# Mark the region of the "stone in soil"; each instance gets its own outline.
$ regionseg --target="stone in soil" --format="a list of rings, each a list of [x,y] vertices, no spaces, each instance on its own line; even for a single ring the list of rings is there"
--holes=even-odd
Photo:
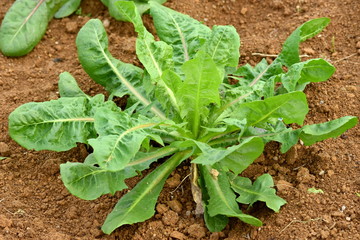
[[[181,176],[178,174],[174,174],[174,176],[166,180],[166,185],[171,188],[175,188],[181,183],[181,179],[180,181]]]
[[[175,199],[175,200],[168,201],[167,204],[170,208],[171,209],[176,212],[179,213],[182,211],[182,205],[179,201]]]
[[[179,219],[179,217],[177,213],[173,211],[170,210],[168,211],[163,214],[162,221],[164,225],[166,225],[175,226]]]
[[[0,157],[9,157],[10,155],[10,150],[9,146],[5,143],[4,142],[0,142]]]
[[[187,232],[188,230],[189,235],[197,239],[200,239],[206,236],[206,229],[199,224],[193,224],[189,226]]]
[[[173,231],[170,235],[170,237],[180,240],[186,239],[186,235],[185,235],[182,233],[178,231]]]

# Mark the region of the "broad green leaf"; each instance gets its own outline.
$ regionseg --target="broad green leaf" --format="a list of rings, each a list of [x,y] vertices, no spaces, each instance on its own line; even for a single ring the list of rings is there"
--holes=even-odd
[[[191,151],[185,151],[177,153],[158,167],[137,184],[131,191],[121,198],[112,211],[107,217],[102,227],[103,233],[109,234],[118,227],[127,224],[131,224],[144,221],[152,217],[155,212],[154,208],[158,197],[168,176],[178,165],[181,162],[188,157]]]
[[[231,170],[235,173],[238,174],[247,168],[254,160],[260,156],[264,148],[264,144],[262,140],[257,137],[249,138],[243,141],[239,144],[225,149],[221,148],[212,148],[207,143],[195,142],[202,152],[199,156],[192,161],[192,163],[207,165],[212,165],[217,162],[220,162],[221,166]]]
[[[138,35],[136,43],[136,52],[139,59],[144,66],[151,77],[152,82],[158,82],[160,79],[164,70],[173,68],[173,62],[172,58],[173,54],[173,50],[171,46],[161,41],[155,41],[154,36],[147,31],[143,24],[140,16],[137,11],[134,3],[130,1],[120,1],[116,3],[116,5],[123,16],[126,16],[127,20],[128,21],[132,22]]]
[[[311,38],[319,33],[329,24],[330,20],[329,18],[319,18],[308,21],[296,29],[287,39],[284,44],[281,52],[274,62],[275,63],[281,62],[285,66],[289,67],[294,64],[300,62],[299,51],[299,47],[300,43],[310,38]]]
[[[305,143],[303,144],[308,146],[320,141],[330,138],[334,138],[339,136],[347,130],[355,126],[358,122],[358,118],[351,116],[347,116],[337,119],[323,123],[304,126],[300,135],[300,139]]]
[[[76,40],[76,44],[78,49],[78,54],[80,62],[85,70],[93,80],[105,87],[112,95],[121,96],[128,94],[134,97],[146,107],[151,106],[150,108],[153,113],[162,118],[165,118],[164,114],[146,98],[141,83],[142,75],[143,71],[139,68],[132,65],[124,63],[112,57],[108,49],[108,41],[106,32],[100,20],[96,19],[92,19],[86,23],[84,27],[80,30]]]
[[[185,63],[182,68],[186,77],[184,82],[180,86],[176,94],[180,107],[182,117],[187,119],[195,137],[197,137],[200,126],[201,120],[203,118],[207,115],[208,111],[207,106],[211,103],[220,104],[220,98],[218,89],[222,81],[222,77],[217,69],[216,65],[209,55],[203,52],[197,55],[197,57]]]
[[[174,50],[174,61],[177,72],[179,75],[180,66],[185,62],[193,58],[205,41],[207,39],[211,36],[211,31],[208,27],[187,15],[185,15],[156,3],[150,1],[150,13],[153,19],[157,34],[161,40],[172,46]]]
[[[0,160],[3,160],[7,158],[8,157],[1,157],[0,155]]]
[[[141,123],[129,117],[126,113],[118,111],[113,111],[106,108],[100,108],[95,115],[95,128],[99,136],[98,138],[89,140],[89,144],[94,148],[94,155],[100,166],[105,169],[113,171],[118,171],[124,168],[131,160],[139,150],[144,140],[149,134],[149,133],[143,130],[157,125],[154,123]]]
[[[284,87],[288,92],[297,91],[303,91],[306,85],[311,82],[320,82],[325,81],[330,78],[335,71],[335,67],[326,61],[322,59],[312,59],[307,61],[294,64],[290,67],[287,73],[281,76],[281,81]]]
[[[240,45],[240,39],[238,34],[236,30],[233,26],[214,26],[212,30],[212,34],[202,47],[205,52],[209,54],[216,64],[220,67],[228,66],[231,67],[237,67],[239,61],[240,55],[239,51]]]
[[[63,18],[68,16],[75,12],[80,6],[81,2],[81,0],[68,0],[56,13],[54,16],[56,18]]]
[[[249,215],[242,213],[235,199],[236,197],[233,191],[231,190],[229,182],[225,172],[215,165],[213,167],[202,165],[198,165],[202,176],[204,178],[205,184],[209,197],[208,205],[207,205],[209,217],[213,217],[219,215],[224,215],[230,217],[236,217],[245,222],[252,225],[257,226],[261,226],[262,222],[258,219]]]
[[[80,97],[74,98],[63,98],[46,102],[38,103],[28,103],[21,106],[9,115],[9,132],[11,137],[22,146],[28,149],[42,150],[65,151],[75,147],[77,142],[87,143],[87,139],[96,136],[94,128],[94,119],[91,113],[91,106],[88,99]]]
[[[285,200],[276,195],[276,190],[273,188],[274,186],[273,180],[270,174],[264,174],[257,178],[253,185],[250,179],[238,176],[232,175],[230,181],[232,189],[240,195],[237,199],[238,202],[245,204],[249,204],[251,205],[257,201],[261,201],[265,202],[268,207],[276,212],[277,212],[281,209],[279,208],[287,202]]]
[[[60,169],[62,180],[69,192],[78,197],[87,200],[92,200],[109,193],[113,194],[117,191],[127,188],[124,180],[131,177],[136,176],[138,172],[148,168],[150,164],[160,158],[174,153],[177,149],[170,146],[146,153],[138,152],[133,160],[127,165],[125,169],[118,171],[109,171],[109,170],[94,166],[96,160],[91,163],[90,159],[93,154],[89,155],[85,163],[75,163],[69,162],[60,165]]]
[[[237,118],[240,120],[246,118],[248,126],[254,126],[260,123],[264,123],[271,118],[273,119],[282,118],[286,124],[295,123],[302,125],[305,117],[308,112],[308,107],[307,103],[306,96],[303,92],[293,92],[289,93],[267,98],[261,101],[255,101],[247,103],[244,103],[238,106],[231,116],[233,118]]]
[[[230,154],[220,161],[221,166],[224,168],[229,169],[236,174],[240,174],[242,172],[252,164],[254,160],[256,160],[262,153],[264,149],[264,145],[263,141],[259,138],[257,137],[253,137],[255,138],[250,138],[246,139],[239,144],[240,147],[237,150]]]
[[[56,12],[67,0],[53,0],[49,1],[43,0],[36,1],[22,0],[16,0],[6,14],[2,22],[0,30],[0,49],[5,56],[22,56],[30,52],[42,38],[46,31],[48,23]]]
[[[75,79],[71,74],[67,72],[60,73],[58,85],[59,87],[59,93],[61,97],[84,97],[89,98],[89,96],[84,93],[79,87]]]
[[[60,171],[62,180],[66,188],[68,189],[70,193],[82,199],[87,200],[93,200],[105,194],[109,193],[113,194],[117,191],[127,188],[126,184],[124,182],[125,179],[136,175],[136,172],[130,172],[133,174],[125,175],[126,171],[112,171],[91,165],[80,163],[67,162],[66,164],[60,164]]]

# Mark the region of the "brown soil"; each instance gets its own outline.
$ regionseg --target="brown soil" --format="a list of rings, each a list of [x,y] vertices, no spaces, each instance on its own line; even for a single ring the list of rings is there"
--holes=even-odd
[[[175,191],[175,187],[190,172],[185,164],[175,171],[161,194],[156,215],[146,222],[122,227],[110,235],[103,235],[99,227],[124,191],[112,196],[104,196],[94,201],[81,200],[69,194],[61,182],[59,175],[59,164],[68,161],[82,161],[87,155],[85,148],[81,146],[65,153],[27,151],[11,140],[7,132],[7,117],[17,106],[32,101],[45,101],[58,98],[57,87],[58,75],[65,70],[74,75],[85,92],[93,95],[104,90],[92,82],[79,65],[76,53],[75,40],[76,32],[90,17],[73,15],[69,18],[52,21],[44,38],[29,55],[19,58],[8,58],[0,55],[0,155],[10,157],[0,162],[0,239],[39,239],[49,240],[84,239],[264,239],[360,239],[360,197],[356,195],[360,190],[360,176],[359,127],[350,130],[337,139],[331,139],[309,147],[298,145],[285,155],[279,153],[277,144],[269,144],[264,155],[246,171],[245,175],[251,177],[267,172],[274,176],[280,196],[289,201],[278,213],[274,213],[262,204],[256,204],[250,212],[265,222],[263,227],[255,228],[233,219],[222,233],[211,233],[206,230],[203,220],[193,215],[194,206],[188,179]],[[178,11],[188,14],[210,26],[217,24],[230,24],[236,27],[242,39],[241,63],[255,64],[261,60],[252,53],[278,54],[281,48],[281,44],[294,29],[305,21],[313,18],[326,16],[332,18],[332,23],[323,33],[302,45],[302,51],[313,58],[322,57],[333,63],[338,70],[328,82],[310,85],[306,90],[311,110],[307,118],[307,123],[317,123],[348,115],[359,116],[360,42],[360,1],[350,0],[283,0],[192,0],[171,0],[166,5]],[[126,62],[137,64],[134,48],[135,34],[131,24],[113,21],[99,0],[85,0],[82,4],[83,14],[91,13],[91,17],[111,20],[108,29],[112,54]],[[0,22],[13,1],[14,0],[3,0],[0,4]],[[324,194],[311,194],[306,191],[311,187],[324,190]],[[130,189],[139,179],[135,178],[128,181]],[[151,28],[150,17],[145,17],[146,24]]]

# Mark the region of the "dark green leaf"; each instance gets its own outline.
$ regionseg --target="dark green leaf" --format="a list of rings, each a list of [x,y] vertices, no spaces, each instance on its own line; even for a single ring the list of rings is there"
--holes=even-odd
[[[231,170],[237,174],[241,173],[244,170],[257,158],[258,158],[263,151],[264,145],[263,141],[260,138],[257,137],[253,138],[249,138],[241,142],[240,144],[229,147],[225,149],[221,148],[211,148],[207,143],[195,142],[202,152],[197,158],[192,161],[192,163],[207,165],[212,165],[217,162],[220,162],[221,166]]]
[[[222,215],[218,215],[211,217],[208,213],[207,207],[205,207],[204,216],[205,224],[209,231],[214,232],[220,232],[225,228],[229,221],[229,218],[226,216]]]
[[[238,205],[235,200],[236,196],[230,187],[230,184],[227,177],[225,172],[219,168],[214,165],[212,169],[210,166],[199,165],[199,167],[201,174],[204,179],[206,188],[209,196],[209,199],[207,207],[209,216],[212,217],[219,215],[224,215],[230,217],[236,217],[245,222],[252,225],[257,226],[261,226],[262,222],[258,219],[249,215],[242,213]]]
[[[309,21],[305,23],[296,29],[288,38],[285,42],[282,50],[280,54],[274,62],[275,63],[281,62],[285,66],[289,67],[294,64],[300,62],[299,51],[299,47],[300,43],[318,34],[329,24],[330,20],[329,18],[318,18]]]
[[[262,101],[255,101],[241,104],[236,109],[231,116],[232,118],[245,119],[246,117],[248,126],[255,126],[256,124],[263,123],[270,119],[275,119],[282,118],[285,123],[288,124],[292,123],[303,124],[304,119],[308,111],[308,107],[305,93],[299,92],[293,92],[285,94],[267,98]]]
[[[263,174],[262,176],[258,177],[253,185],[250,179],[238,176],[233,175],[230,182],[233,190],[240,194],[240,195],[237,199],[238,202],[245,204],[249,204],[251,205],[257,201],[261,201],[265,202],[268,207],[276,212],[277,212],[281,209],[279,208],[287,202],[285,200],[276,195],[276,190],[273,188],[274,184],[272,178],[269,174]]]
[[[300,139],[304,142],[304,144],[308,146],[320,141],[330,138],[334,138],[339,136],[347,130],[355,126],[358,122],[358,118],[351,116],[347,116],[337,119],[323,123],[304,126],[300,135]]]
[[[137,184],[131,191],[121,198],[112,211],[107,217],[102,227],[103,233],[109,234],[118,227],[127,224],[131,224],[144,221],[150,218],[155,212],[154,208],[158,197],[166,179],[179,163],[188,157],[191,151],[185,151],[177,153],[160,166],[158,167]]]

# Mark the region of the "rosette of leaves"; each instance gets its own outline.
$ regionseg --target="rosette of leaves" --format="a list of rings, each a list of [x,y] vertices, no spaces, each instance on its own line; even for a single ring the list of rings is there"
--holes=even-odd
[[[27,149],[65,151],[81,143],[89,144],[94,150],[83,162],[68,162],[61,165],[61,178],[68,190],[79,198],[93,200],[105,194],[113,194],[126,188],[125,179],[135,176],[160,158],[164,159],[130,191],[121,198],[103,224],[102,230],[108,234],[124,224],[131,224],[149,219],[154,213],[155,204],[166,179],[176,167],[187,159],[191,159],[193,197],[197,204],[196,213],[203,213],[209,231],[220,231],[227,225],[229,217],[235,217],[249,224],[261,226],[260,220],[240,210],[239,203],[251,205],[257,201],[264,201],[268,207],[277,212],[286,201],[276,195],[272,178],[269,174],[262,175],[253,182],[249,179],[239,176],[262,153],[267,142],[276,141],[281,143],[281,152],[286,152],[301,139],[306,146],[328,138],[336,137],[357,124],[357,117],[348,116],[322,123],[291,129],[290,124],[302,125],[308,111],[306,96],[302,91],[307,83],[326,81],[336,70],[331,64],[320,58],[301,62],[299,56],[299,44],[320,32],[330,21],[326,17],[308,21],[295,30],[287,40],[278,58],[270,64],[264,60],[254,67],[247,65],[238,67],[240,38],[233,26],[215,26],[211,29],[188,16],[152,2],[150,10],[160,41],[147,31],[133,2],[120,1],[115,4],[122,15],[133,24],[138,36],[136,42],[136,53],[144,68],[142,69],[114,58],[108,50],[108,42],[105,30],[100,20],[91,20],[80,30],[76,41],[80,63],[89,76],[109,92],[110,96],[106,101],[104,95],[88,96],[82,91],[69,73],[61,73],[59,83],[60,99],[41,103],[27,103],[17,108],[9,117],[9,131],[12,138]],[[120,97],[129,96],[126,108],[122,111],[112,100],[113,95]],[[229,78],[235,78],[239,82],[230,84]]]
[[[0,29],[0,50],[4,55],[14,57],[26,55],[28,53],[39,43],[46,31],[48,22],[54,18],[63,18],[68,16],[75,12],[79,7],[82,1],[80,0],[16,0],[6,14],[2,22]],[[101,0],[101,2],[109,8],[110,15],[116,19],[124,22],[127,18],[121,14],[115,6],[115,2],[119,0]],[[149,8],[149,0],[133,0],[137,8],[140,15],[146,12]],[[155,0],[159,3],[163,3],[167,0]]]

